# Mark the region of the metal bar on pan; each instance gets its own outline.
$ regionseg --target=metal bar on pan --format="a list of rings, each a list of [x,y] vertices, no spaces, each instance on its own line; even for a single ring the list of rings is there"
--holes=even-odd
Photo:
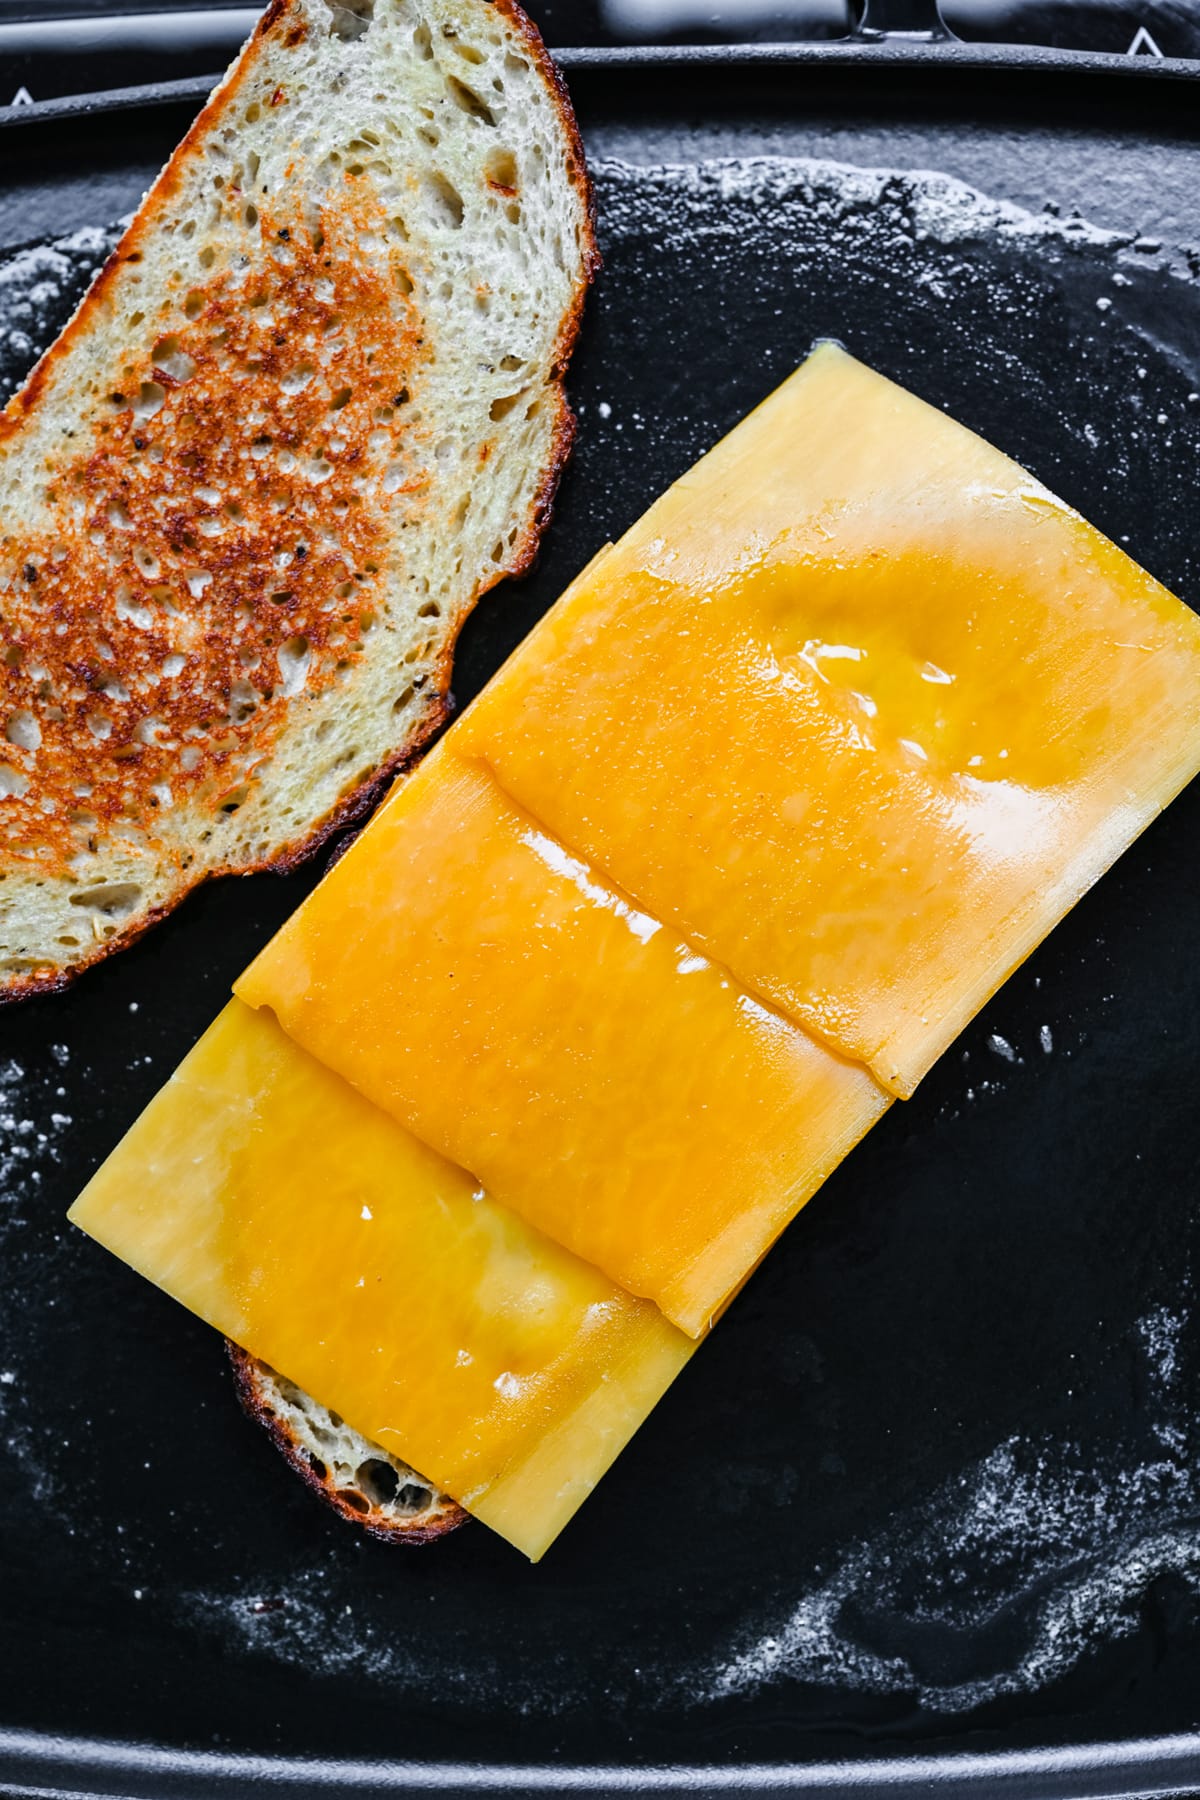
[[[226,65],[251,31],[262,7],[237,6],[129,12],[0,22],[0,102],[19,105],[111,87],[143,83],[155,79],[203,74]]]

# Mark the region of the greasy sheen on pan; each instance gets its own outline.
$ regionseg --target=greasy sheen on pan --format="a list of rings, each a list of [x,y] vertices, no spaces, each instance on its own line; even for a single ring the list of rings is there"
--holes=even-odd
[[[277,0],[150,192],[79,311],[0,421],[0,998],[53,988],[140,933],[207,876],[290,865],[363,809],[444,718],[454,638],[478,596],[532,559],[574,431],[561,383],[596,260],[589,188],[570,104],[535,29],[513,0]]]

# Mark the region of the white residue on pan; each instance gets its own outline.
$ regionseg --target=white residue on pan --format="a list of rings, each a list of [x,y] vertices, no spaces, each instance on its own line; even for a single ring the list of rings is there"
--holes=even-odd
[[[33,1071],[10,1059],[0,1064],[0,1245],[24,1224],[25,1210],[41,1186],[46,1165],[59,1161],[63,1136],[73,1122],[66,1109],[67,1090],[61,1078],[70,1053],[65,1046],[55,1046],[49,1066]]]
[[[39,1296],[36,1302],[52,1315],[60,1300],[54,1285],[46,1282],[40,1265],[27,1284],[20,1278],[26,1262],[21,1242],[36,1208],[44,1204],[44,1187],[59,1161],[72,1124],[64,1082],[71,1056],[67,1046],[56,1044],[35,1066],[25,1067],[12,1058],[0,1063],[0,1265],[14,1280],[13,1292]],[[31,1419],[26,1412],[22,1372],[26,1355],[37,1352],[30,1342],[24,1307],[8,1299],[0,1307],[0,1447],[10,1466],[20,1471],[31,1501],[56,1511],[61,1489],[42,1450],[37,1427],[45,1431],[48,1421]]]
[[[694,1698],[712,1700],[750,1694],[782,1683],[802,1683],[881,1695],[900,1695],[942,1715],[961,1715],[1001,1696],[1033,1692],[1064,1676],[1089,1652],[1137,1629],[1146,1590],[1159,1576],[1172,1576],[1200,1594],[1200,1480],[1186,1449],[1190,1397],[1179,1392],[1178,1350],[1188,1296],[1176,1311],[1160,1306],[1138,1320],[1132,1336],[1147,1378],[1149,1426],[1160,1452],[1140,1461],[1114,1446],[1110,1466],[1098,1467],[1069,1443],[1013,1437],[900,1515],[880,1538],[852,1546],[782,1617],[764,1621],[705,1671]],[[1020,1621],[1021,1648],[1013,1655],[1014,1621]]]
[[[853,1544],[780,1616],[746,1626],[723,1657],[672,1676],[660,1669],[614,1672],[613,1695],[633,1676],[625,1698],[650,1707],[709,1706],[793,1685],[828,1689],[844,1703],[856,1696],[900,1696],[948,1719],[1006,1695],[1033,1693],[1065,1675],[1092,1650],[1136,1630],[1147,1589],[1159,1576],[1172,1576],[1200,1594],[1200,1473],[1188,1461],[1184,1431],[1191,1397],[1180,1391],[1179,1342],[1190,1298],[1184,1294],[1177,1312],[1161,1305],[1134,1323],[1129,1342],[1147,1381],[1148,1434],[1160,1450],[1144,1461],[1117,1444],[1103,1468],[1063,1442],[1010,1437],[949,1482],[909,1503],[874,1541]],[[569,1667],[525,1672],[478,1651],[451,1664],[343,1601],[336,1570],[317,1565],[263,1592],[217,1587],[180,1596],[192,1624],[254,1656],[326,1674],[351,1674],[412,1694],[434,1693],[440,1702],[501,1695],[514,1712],[554,1716],[597,1701]]]
[[[1064,220],[1051,211],[1037,213],[983,193],[955,178],[934,170],[873,168],[821,159],[762,156],[686,164],[632,165],[613,159],[600,160],[593,170],[602,199],[601,220],[609,234],[622,230],[622,197],[644,210],[648,191],[659,199],[664,192],[687,210],[693,230],[720,229],[723,204],[805,208],[810,225],[844,227],[857,216],[864,230],[872,230],[899,205],[905,211],[909,240],[947,245],[986,235],[991,240],[1037,239],[1111,250],[1133,246],[1133,235],[1102,229],[1075,215]],[[929,270],[926,280],[938,280]]]
[[[501,1662],[478,1646],[448,1658],[442,1646],[432,1647],[398,1618],[367,1617],[367,1610],[339,1597],[346,1591],[337,1569],[315,1565],[267,1591],[208,1589],[182,1594],[178,1603],[191,1626],[245,1652],[322,1676],[352,1675],[401,1692],[449,1703],[501,1705],[515,1714],[556,1715],[588,1703],[588,1695],[577,1687],[564,1664],[561,1687],[545,1679],[545,1671],[527,1671],[507,1656]]]
[[[8,397],[24,378],[30,364],[50,343],[70,315],[118,239],[123,225],[87,227],[55,240],[22,248],[0,259],[0,400]]]
[[[1054,404],[1044,377],[1045,331],[1062,337],[1066,354],[1059,425],[1065,435],[1105,460],[1112,482],[1131,478],[1130,447],[1150,431],[1168,446],[1180,430],[1195,431],[1185,395],[1199,390],[1200,341],[1188,315],[1172,341],[1180,311],[1171,298],[1194,279],[1183,251],[1140,252],[1135,232],[1107,230],[1079,216],[1061,218],[1051,202],[1040,212],[982,193],[961,180],[933,170],[870,168],[821,159],[760,157],[645,166],[605,158],[595,166],[602,251],[613,270],[632,258],[657,283],[660,262],[664,279],[658,317],[646,315],[658,355],[673,296],[664,276],[675,258],[704,263],[712,289],[705,329],[712,330],[714,305],[724,311],[733,343],[746,328],[766,326],[760,358],[764,390],[797,366],[818,334],[846,335],[851,348],[871,361],[873,346],[888,346],[902,380],[920,353],[937,365],[951,345],[959,362],[973,350],[983,377],[1037,395],[1042,410]],[[685,407],[669,421],[681,459],[708,448],[713,438]],[[605,438],[625,425],[627,405],[611,395],[587,415],[587,428]],[[674,353],[686,357],[685,321],[674,320]],[[1157,405],[1140,386],[1154,357]],[[772,294],[779,326],[767,324]],[[618,361],[612,375],[619,391],[623,370]]]

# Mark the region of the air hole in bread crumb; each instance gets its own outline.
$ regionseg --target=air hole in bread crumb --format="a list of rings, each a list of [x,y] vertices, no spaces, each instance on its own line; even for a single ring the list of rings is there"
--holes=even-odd
[[[461,195],[446,175],[440,171],[435,171],[426,178],[425,186],[435,215],[440,221],[456,229],[462,226],[464,214],[464,205]]]
[[[370,1511],[370,1503],[366,1497],[355,1489],[339,1487],[338,1492],[341,1499],[356,1512],[365,1515]]]
[[[262,696],[254,685],[247,680],[239,679],[231,684],[227,717],[229,724],[238,725],[250,718],[257,709]]]
[[[433,60],[433,55],[431,34],[427,24],[423,20],[415,28],[413,34],[413,42],[424,60]]]
[[[159,339],[154,346],[152,356],[155,371],[166,374],[171,380],[181,383],[188,381],[195,373],[197,366],[193,358],[181,349],[177,335],[172,334]]]
[[[330,0],[329,7],[331,17],[330,34],[348,42],[356,42],[362,39],[370,29],[374,14],[374,0]]]
[[[140,383],[139,395],[132,408],[135,417],[143,419],[153,417],[162,409],[166,399],[166,391],[160,382],[151,380]]]
[[[402,712],[414,698],[415,689],[413,685],[409,684],[396,699],[393,703],[392,712],[397,713]]]
[[[338,411],[348,404],[353,394],[353,389],[349,385],[338,388],[331,398],[329,411]]]
[[[434,617],[432,618],[440,617],[441,611],[439,603],[435,601],[429,601],[421,606],[418,610],[417,616],[421,618]]]
[[[121,622],[130,624],[140,630],[148,630],[154,625],[154,614],[150,608],[134,601],[130,589],[122,583],[117,589],[115,595],[115,616]]]
[[[30,783],[27,777],[11,765],[0,763],[0,800],[23,797],[28,791]]]
[[[278,650],[277,659],[282,680],[282,693],[289,697],[301,691],[306,683],[311,665],[311,647],[307,638],[301,634],[288,639]]]
[[[450,75],[446,80],[447,89],[456,106],[469,115],[478,119],[487,126],[495,128],[496,118],[491,109],[476,92],[456,77]]]
[[[77,907],[91,909],[109,919],[120,919],[130,915],[141,898],[142,890],[139,884],[130,882],[105,884],[87,889],[70,896],[70,904]]]
[[[311,363],[303,362],[296,366],[283,377],[280,383],[281,390],[286,394],[291,395],[299,394],[314,379],[315,369]]]
[[[319,1458],[313,1454],[309,1452],[309,1460],[310,1466],[318,1479],[324,1481],[327,1477],[328,1472],[326,1464]]]
[[[400,1485],[399,1475],[392,1466],[381,1459],[373,1458],[362,1462],[355,1471],[355,1479],[359,1487],[374,1506],[386,1506],[395,1501]]]
[[[518,187],[518,172],[515,154],[508,148],[498,148],[491,152],[485,164],[485,179],[488,185],[506,194],[515,194]]]
[[[499,422],[505,418],[521,400],[528,391],[528,388],[522,388],[515,393],[497,398],[491,405],[489,409],[489,417],[492,422]]]
[[[19,710],[10,715],[5,728],[5,738],[18,749],[34,753],[41,745],[41,729],[37,719],[31,711]]]

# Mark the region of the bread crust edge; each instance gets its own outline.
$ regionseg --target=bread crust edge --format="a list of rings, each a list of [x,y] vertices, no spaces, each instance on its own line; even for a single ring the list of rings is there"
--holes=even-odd
[[[415,1515],[426,1522],[382,1521],[347,1504],[329,1477],[322,1478],[313,1467],[308,1454],[263,1395],[257,1382],[255,1359],[230,1340],[225,1343],[232,1369],[236,1396],[246,1416],[262,1427],[289,1467],[311,1491],[342,1518],[379,1542],[416,1547],[435,1542],[466,1523],[470,1515],[458,1504],[448,1499],[432,1518]]]

